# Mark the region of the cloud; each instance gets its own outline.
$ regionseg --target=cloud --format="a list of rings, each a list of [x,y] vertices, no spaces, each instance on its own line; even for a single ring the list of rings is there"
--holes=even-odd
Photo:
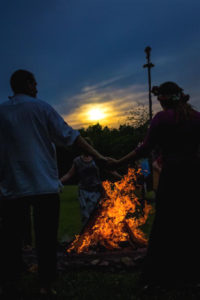
[[[55,108],[61,113],[64,118],[69,124],[75,128],[87,127],[97,122],[93,122],[89,120],[88,116],[88,112],[92,109],[96,108],[103,112],[105,116],[105,118],[99,121],[101,125],[106,126],[113,127],[117,127],[121,124],[125,123],[127,119],[127,113],[139,105],[142,105],[148,109],[148,93],[146,90],[146,86],[137,84],[131,85],[124,87],[110,86],[108,85],[118,79],[114,78],[107,81],[101,82],[92,86],[85,86],[80,93],[75,95],[69,99],[65,100],[59,105]],[[67,110],[68,103],[73,103],[74,109],[69,113]],[[157,105],[153,105],[157,109]]]

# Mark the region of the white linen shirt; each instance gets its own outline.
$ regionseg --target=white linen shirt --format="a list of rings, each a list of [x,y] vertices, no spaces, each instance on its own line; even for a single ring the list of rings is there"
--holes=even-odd
[[[23,94],[18,94],[0,105],[0,192],[5,197],[14,198],[18,198],[22,196],[27,196],[52,193],[58,193],[60,184],[58,174],[55,145],[66,147],[73,144],[76,139],[79,135],[79,132],[71,128],[55,110],[47,103]]]

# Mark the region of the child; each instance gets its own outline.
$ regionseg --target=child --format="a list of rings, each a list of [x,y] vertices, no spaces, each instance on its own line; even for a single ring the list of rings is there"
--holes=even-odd
[[[94,160],[92,156],[87,153],[83,153],[74,159],[73,164],[70,170],[60,179],[61,183],[66,183],[74,174],[78,175],[78,198],[80,205],[82,221],[83,226],[86,224],[92,212],[97,204],[104,195],[104,190],[101,181],[100,176],[99,169]],[[116,172],[112,172],[110,173],[119,179],[121,179],[121,175]],[[89,144],[93,146],[90,138],[86,137],[85,139]]]

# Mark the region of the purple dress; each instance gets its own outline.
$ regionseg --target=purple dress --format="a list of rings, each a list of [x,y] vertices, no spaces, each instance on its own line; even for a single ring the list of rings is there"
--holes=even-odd
[[[198,156],[200,140],[200,112],[194,112],[191,119],[186,121],[177,121],[175,112],[172,110],[166,110],[158,113],[153,119],[149,130],[143,144],[136,149],[138,158],[149,155],[152,149],[158,146],[161,152],[163,160],[163,166],[159,182],[156,199],[156,212],[154,222],[150,236],[148,249],[143,271],[143,279],[145,283],[166,284],[176,284],[188,282],[198,282],[200,278],[200,243],[199,243],[200,229],[200,160]]]

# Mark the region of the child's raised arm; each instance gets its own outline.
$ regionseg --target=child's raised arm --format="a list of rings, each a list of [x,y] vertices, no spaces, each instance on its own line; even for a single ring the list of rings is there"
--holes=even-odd
[[[64,176],[60,178],[60,180],[62,184],[66,182],[72,177],[75,175],[75,168],[74,163],[71,168]]]
[[[121,180],[123,176],[120,174],[115,170],[107,170],[106,168],[106,172],[114,178],[114,180]]]

